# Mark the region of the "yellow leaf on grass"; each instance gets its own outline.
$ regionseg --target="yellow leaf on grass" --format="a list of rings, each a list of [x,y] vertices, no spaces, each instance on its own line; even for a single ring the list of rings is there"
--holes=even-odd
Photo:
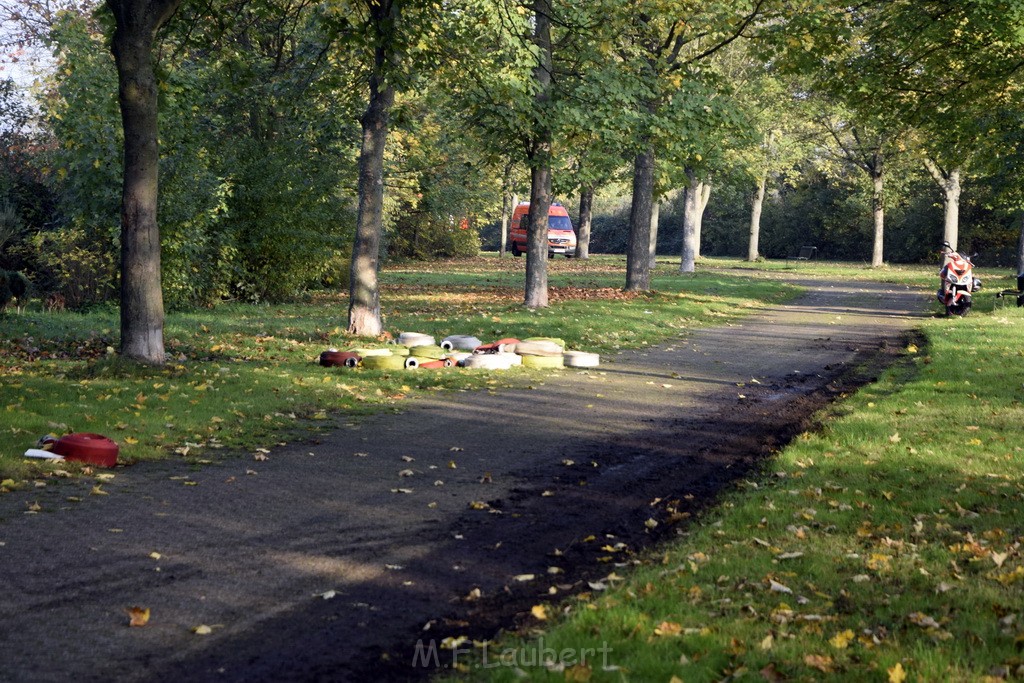
[[[838,633],[829,641],[832,646],[838,649],[843,649],[848,647],[851,641],[855,640],[855,635],[853,631],[848,629],[839,633]]]
[[[679,624],[674,622],[662,621],[654,630],[654,634],[660,636],[679,636],[682,632],[682,626]]]
[[[539,620],[547,620],[548,616],[544,605],[536,605],[531,608],[531,615],[535,618]]]
[[[150,609],[134,606],[127,609],[126,611],[129,617],[129,627],[142,627],[148,624],[150,616]]]
[[[833,670],[833,662],[832,658],[826,655],[817,655],[811,654],[805,656],[804,661],[806,665],[819,670],[825,673],[831,673]]]
[[[907,674],[901,663],[897,663],[896,665],[888,669],[888,679],[889,683],[902,683],[907,679]]]
[[[127,436],[122,440],[127,444],[132,445],[138,444],[139,440],[133,437]]]

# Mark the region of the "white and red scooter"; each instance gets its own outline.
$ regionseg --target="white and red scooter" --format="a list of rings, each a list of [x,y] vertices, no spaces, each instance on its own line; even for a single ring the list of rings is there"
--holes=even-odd
[[[945,307],[947,315],[965,316],[969,313],[972,303],[973,292],[981,289],[982,284],[980,280],[974,277],[971,257],[964,256],[954,250],[948,242],[943,242],[943,263],[939,273],[941,284],[936,297]]]

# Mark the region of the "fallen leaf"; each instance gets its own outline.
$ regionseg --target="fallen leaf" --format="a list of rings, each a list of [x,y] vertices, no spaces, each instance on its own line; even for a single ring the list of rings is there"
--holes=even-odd
[[[531,615],[535,618],[542,621],[547,620],[548,616],[547,617],[546,607],[543,605],[534,605],[531,609]]]
[[[127,609],[126,611],[129,617],[129,627],[142,627],[148,624],[150,617],[150,609],[134,606]]]
[[[337,595],[336,591],[332,589],[318,595],[325,600],[333,599]]]
[[[654,628],[654,634],[656,635],[665,637],[678,636],[682,633],[682,627],[679,623],[664,621]]]
[[[192,631],[194,634],[201,635],[208,635],[212,633],[212,628],[207,625],[200,625],[193,628]]]
[[[833,670],[833,661],[831,657],[824,655],[819,655],[811,654],[805,656],[804,661],[806,665],[819,670],[825,673],[831,673]]]
[[[528,582],[534,580],[535,576],[534,574],[521,574],[513,577],[514,580],[518,582]]]
[[[889,683],[902,683],[907,679],[907,674],[900,662],[887,670]]]
[[[772,579],[769,579],[769,587],[770,591],[783,593],[787,594],[791,594],[794,592],[790,588]]]
[[[839,633],[838,633],[832,638],[829,641],[832,646],[838,649],[843,649],[849,646],[850,642],[854,640],[855,636],[854,631],[848,629]]]

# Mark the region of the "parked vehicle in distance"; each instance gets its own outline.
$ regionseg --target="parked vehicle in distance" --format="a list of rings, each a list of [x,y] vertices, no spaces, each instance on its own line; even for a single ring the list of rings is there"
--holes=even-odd
[[[577,239],[567,211],[561,204],[552,203],[549,209],[548,218],[548,252],[549,258],[557,254],[561,254],[568,258],[572,258],[575,254],[577,243]],[[511,219],[509,240],[511,244],[510,248],[514,256],[519,256],[527,251],[527,239],[529,224],[529,202],[524,202],[516,206]]]

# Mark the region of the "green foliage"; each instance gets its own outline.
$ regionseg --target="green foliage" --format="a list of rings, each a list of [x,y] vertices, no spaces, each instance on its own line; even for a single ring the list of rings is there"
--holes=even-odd
[[[398,218],[389,241],[389,254],[394,257],[427,260],[441,258],[466,257],[476,256],[480,248],[480,239],[476,226],[455,218],[441,219],[426,214],[411,212]]]
[[[22,273],[9,271],[0,269],[0,313],[10,304],[13,299],[18,299],[20,304],[24,301],[30,285],[28,280]]]

